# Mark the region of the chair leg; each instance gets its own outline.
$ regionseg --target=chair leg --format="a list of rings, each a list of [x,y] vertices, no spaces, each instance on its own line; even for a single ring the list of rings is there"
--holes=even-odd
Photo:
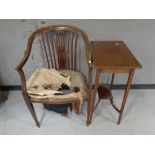
[[[27,106],[35,122],[37,127],[39,128],[40,126],[40,124],[37,118],[33,105],[29,100],[26,95],[23,95]]]
[[[81,112],[81,107],[80,102],[76,102],[72,104],[73,106],[73,108],[76,114],[79,115]]]

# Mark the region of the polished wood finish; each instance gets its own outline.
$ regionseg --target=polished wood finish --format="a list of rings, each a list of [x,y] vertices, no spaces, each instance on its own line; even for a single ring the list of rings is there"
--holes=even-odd
[[[97,69],[96,72],[95,81],[95,85],[93,90],[91,91],[93,92],[92,95],[91,104],[89,108],[90,108],[89,113],[89,118],[88,119],[90,120],[87,120],[87,124],[88,126],[91,122],[92,118],[92,114],[93,114],[95,102],[97,90],[99,85],[99,79],[101,74],[101,70],[99,69]]]
[[[120,114],[118,120],[118,122],[116,123],[120,124],[123,112],[127,98],[130,88],[133,77],[135,70],[136,69],[132,69],[129,74],[127,84],[124,95],[121,108],[120,110]]]
[[[100,99],[109,98],[101,93],[104,93],[108,95],[109,95],[110,102],[112,106],[119,114],[118,122],[116,123],[120,124],[128,94],[129,92],[133,77],[135,69],[138,68],[142,68],[141,64],[138,61],[131,52],[125,44],[124,42],[120,41],[95,41],[91,42],[91,44],[92,49],[93,53],[93,66],[96,70],[95,82],[95,86],[93,91],[93,95],[89,111],[89,116],[87,120],[87,124],[88,126],[91,122],[93,112],[95,107],[96,108],[99,103]],[[126,88],[124,93],[123,100],[121,105],[121,109],[118,109],[113,102],[113,100],[112,93],[108,93],[110,91],[114,81],[115,73],[127,73],[129,74]],[[100,89],[99,85],[99,79],[102,73],[106,73],[112,73],[112,77],[111,84],[109,88],[110,89],[106,89],[102,86]],[[99,94],[99,100],[96,105],[94,108],[97,90],[98,90]]]
[[[89,70],[92,70],[91,56],[90,43],[87,34],[82,30],[78,28],[72,26],[66,25],[55,25],[53,26],[49,26],[41,28],[40,28],[32,33],[28,39],[27,47],[25,51],[24,56],[19,64],[16,68],[20,76],[22,85],[22,91],[24,99],[28,107],[28,108],[32,115],[35,121],[37,126],[40,127],[39,121],[38,120],[32,103],[36,103],[39,101],[35,101],[30,98],[27,92],[26,83],[25,72],[24,74],[23,68],[30,56],[31,50],[35,39],[38,39],[41,45],[42,53],[46,59],[45,66],[43,66],[48,68],[63,69],[68,69],[80,71],[80,69],[78,65],[77,64],[77,58],[81,61],[81,57],[76,57],[79,56],[81,51],[81,45],[80,47],[81,40],[84,44],[86,56],[88,63]],[[77,109],[79,101],[71,101],[75,110]],[[61,104],[59,103],[52,103],[48,101],[50,100],[44,100],[40,103],[57,104]],[[84,99],[84,100],[88,101],[88,107],[89,107],[91,99],[90,100],[89,97]],[[66,104],[70,103],[70,101],[66,102],[66,101],[62,104]],[[79,113],[79,110],[75,112]],[[91,87],[89,93],[90,95]],[[91,80],[90,82],[87,83],[91,83]],[[90,86],[90,84],[87,85]],[[87,118],[89,118],[88,115]]]
[[[113,97],[110,89],[110,85],[106,84],[106,85],[101,84],[100,86],[100,83],[98,88],[97,92],[98,90],[98,94],[99,98],[98,101],[94,107],[94,112],[96,110],[97,106],[98,106],[101,99],[109,99],[111,103],[112,101],[113,103]]]
[[[110,85],[106,84],[104,85],[99,85],[98,90],[98,94],[100,99],[108,99],[112,98],[111,90],[110,89]]]
[[[108,69],[127,69],[136,68],[140,68],[142,67],[141,65],[134,56],[129,49],[124,43],[125,42],[119,41],[93,41],[95,42],[91,42],[91,44],[93,51],[93,60],[95,68]]]

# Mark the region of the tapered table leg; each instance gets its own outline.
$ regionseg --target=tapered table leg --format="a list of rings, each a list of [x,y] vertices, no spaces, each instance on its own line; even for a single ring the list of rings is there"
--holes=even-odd
[[[99,84],[99,80],[101,72],[100,70],[96,70],[95,84],[94,91],[93,89],[93,94],[90,107],[89,118],[88,125],[91,124],[92,116],[94,110],[94,106],[96,97],[97,89]]]
[[[119,116],[118,121],[117,123],[120,124],[123,113],[125,106],[128,95],[132,81],[135,69],[132,69],[129,74],[126,88],[124,94],[122,103]]]

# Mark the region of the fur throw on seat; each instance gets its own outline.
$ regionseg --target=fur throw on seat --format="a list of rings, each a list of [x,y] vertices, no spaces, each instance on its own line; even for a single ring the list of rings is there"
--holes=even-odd
[[[28,80],[27,83],[27,87],[29,95],[30,94],[44,96],[58,94],[63,94],[63,92],[59,91],[61,89],[62,85],[67,85],[65,86],[70,87],[70,76],[68,76],[65,74],[61,73],[54,69],[47,69],[43,68],[41,69],[37,69]]]

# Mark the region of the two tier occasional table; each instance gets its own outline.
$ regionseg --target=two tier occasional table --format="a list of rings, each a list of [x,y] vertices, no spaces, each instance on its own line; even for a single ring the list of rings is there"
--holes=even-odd
[[[93,67],[96,71],[95,80],[95,84],[92,93],[91,106],[90,104],[88,111],[87,124],[88,126],[91,122],[94,109],[95,107],[96,109],[95,102],[96,94],[98,91],[99,95],[99,100],[102,99],[106,98],[110,99],[110,103],[111,103],[113,108],[119,113],[118,122],[116,123],[120,124],[127,98],[130,88],[134,74],[136,68],[142,68],[141,64],[138,61],[128,48],[123,41],[92,41],[91,44],[92,51],[93,57]],[[121,107],[120,109],[117,108],[113,102],[113,99],[111,91],[111,86],[113,84],[113,80],[116,73],[126,73],[128,74],[128,78],[123,98],[122,102]],[[110,86],[105,87],[101,85],[99,85],[99,80],[102,73],[112,73],[112,77],[111,84]]]

